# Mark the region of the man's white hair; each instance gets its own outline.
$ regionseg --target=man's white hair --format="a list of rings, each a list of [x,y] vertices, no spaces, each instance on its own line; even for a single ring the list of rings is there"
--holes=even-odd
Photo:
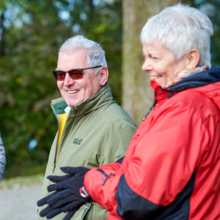
[[[78,50],[83,49],[87,50],[87,58],[89,67],[97,66],[99,65],[108,67],[107,66],[107,64],[104,51],[100,45],[94,41],[90,40],[85,37],[80,35],[75,35],[77,36],[72,37],[65,41],[63,45],[60,47],[59,52],[59,56],[61,53],[65,54],[69,54],[73,53]],[[99,70],[98,68],[93,70],[95,71],[96,74]]]
[[[205,65],[211,66],[210,43],[210,37],[213,33],[213,28],[212,23],[208,17],[197,9],[194,8],[187,5],[183,5],[179,3],[179,4],[166,8],[156,15],[150,18],[142,29],[140,37],[142,44],[150,44],[154,40],[159,42],[172,53],[177,61],[193,48],[198,50],[200,54],[200,60],[198,64],[199,67]]]

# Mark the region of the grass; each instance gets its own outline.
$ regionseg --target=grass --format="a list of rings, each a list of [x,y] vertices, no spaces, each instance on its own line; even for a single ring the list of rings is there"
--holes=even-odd
[[[23,177],[34,176],[40,174],[44,174],[46,169],[46,163],[42,164],[34,164],[27,166],[19,164],[13,164],[15,165],[10,164],[10,167],[8,163],[6,163],[6,167],[4,172],[3,177],[4,180],[11,179],[13,177]]]
[[[19,188],[25,186],[30,187],[44,183],[43,182],[43,174],[37,174],[39,175],[35,175],[24,177],[16,177],[12,178],[4,179],[4,175],[0,185],[0,189],[4,190],[6,189],[15,188]]]

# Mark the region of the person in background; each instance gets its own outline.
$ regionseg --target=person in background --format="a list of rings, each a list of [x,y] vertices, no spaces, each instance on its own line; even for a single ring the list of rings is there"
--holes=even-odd
[[[48,177],[55,183],[47,189],[52,192],[51,197],[47,202],[52,208],[60,207],[63,212],[74,212],[86,201],[92,201],[96,202],[109,211],[108,220],[132,219],[139,220],[149,219],[158,220],[184,219],[195,220],[215,220],[220,219],[220,157],[220,67],[211,67],[210,44],[210,37],[213,33],[212,23],[208,17],[198,10],[187,5],[178,4],[167,8],[148,20],[144,26],[140,36],[143,47],[143,52],[145,59],[142,69],[151,77],[151,85],[155,92],[154,103],[154,108],[139,127],[132,139],[122,163],[112,163],[88,170],[82,167],[68,168],[70,174],[67,178],[54,176]],[[84,194],[78,192],[83,189]]]
[[[45,177],[49,175],[61,175],[68,170],[61,167],[72,166],[70,167],[81,166],[89,168],[102,166],[111,162],[115,162],[123,158],[131,139],[137,128],[137,126],[130,117],[113,99],[110,88],[107,82],[109,75],[104,51],[99,44],[82,36],[75,36],[70,38],[60,47],[57,65],[56,69],[53,73],[62,97],[52,101],[51,106],[58,122],[58,130],[51,149],[44,179],[42,197],[48,198],[48,194],[47,187],[51,185],[51,181]],[[72,219],[78,220],[85,219],[103,220],[107,218],[107,211],[95,202],[88,202],[81,206]],[[49,207],[40,205],[45,204],[44,199],[37,202],[40,207],[38,211],[38,219],[45,219],[62,220],[65,216],[61,209],[53,210]],[[72,216],[70,212],[66,218]],[[46,211],[42,209],[46,207]]]
[[[6,160],[5,151],[3,143],[1,136],[1,131],[0,134],[0,182],[1,182],[5,168]]]

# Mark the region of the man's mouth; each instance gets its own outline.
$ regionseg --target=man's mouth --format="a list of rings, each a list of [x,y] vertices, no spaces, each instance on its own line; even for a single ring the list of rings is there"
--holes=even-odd
[[[79,91],[66,91],[70,94],[74,94],[78,92]]]

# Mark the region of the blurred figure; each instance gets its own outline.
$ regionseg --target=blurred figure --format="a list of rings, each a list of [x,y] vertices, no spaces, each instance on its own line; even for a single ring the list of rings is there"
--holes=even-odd
[[[53,183],[46,178],[49,174],[62,175],[61,167],[70,166],[83,166],[88,168],[97,167],[111,162],[115,162],[123,157],[126,151],[131,139],[137,128],[137,126],[130,117],[113,99],[110,88],[107,82],[108,78],[108,71],[105,53],[99,44],[82,36],[74,36],[66,41],[61,47],[59,51],[59,55],[56,69],[53,73],[62,97],[52,101],[51,106],[58,122],[58,130],[51,149],[43,185],[43,192],[42,196],[47,198],[48,194],[47,187]],[[97,204],[88,202],[77,211],[72,219],[78,220],[85,219],[103,220],[107,219],[107,211]],[[60,220],[64,218],[65,214],[63,214],[61,208],[54,211],[48,206],[45,211],[41,211],[44,207],[39,207],[38,219],[46,219],[46,217],[55,220]],[[38,202],[40,206],[46,203],[44,199]],[[74,215],[70,213],[69,216]]]
[[[184,5],[179,4],[174,6],[166,8],[158,14],[149,19],[143,28],[141,34],[141,39],[145,61],[142,67],[143,71],[147,72],[151,78],[151,85],[155,92],[154,107],[140,126],[132,139],[122,163],[113,163],[104,165],[98,168],[93,168],[88,171],[82,168],[69,168],[70,176],[60,179],[55,176],[49,178],[56,184],[47,190],[53,191],[49,203],[50,207],[62,207],[62,212],[77,210],[79,205],[91,200],[96,202],[109,211],[108,220],[122,219],[127,220],[144,220],[148,219],[157,220],[215,220],[220,219],[220,103],[220,67],[211,67],[210,58],[210,36],[213,32],[212,24],[209,18],[197,9]],[[83,189],[84,194],[79,194],[79,189]],[[66,199],[69,193],[71,201]]]
[[[1,136],[1,131],[0,133],[0,182],[1,182],[5,168],[6,161],[5,150],[3,144],[3,142]]]

